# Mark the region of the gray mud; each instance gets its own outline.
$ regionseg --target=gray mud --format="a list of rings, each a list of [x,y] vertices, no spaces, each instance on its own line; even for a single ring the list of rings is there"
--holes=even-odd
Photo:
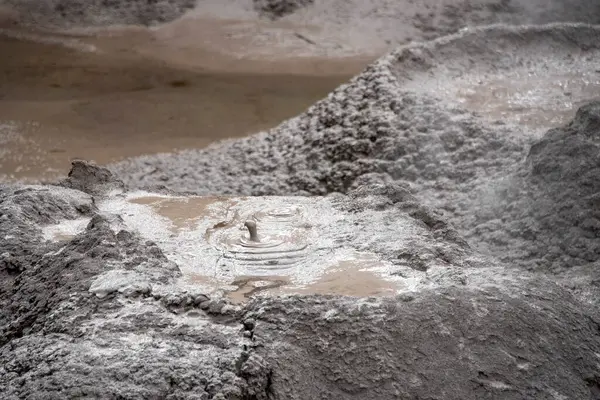
[[[293,13],[298,10],[313,4],[315,0],[253,0],[254,8],[259,14],[272,19],[277,19]]]
[[[422,45],[418,44],[403,47],[367,67],[363,72],[300,115],[271,130],[241,140],[225,141],[207,149],[135,158],[109,167],[132,187],[164,185],[174,190],[205,194],[259,195],[264,194],[322,194],[345,191],[352,186],[357,178],[367,174],[386,174],[392,179],[412,182],[419,187],[462,184],[503,170],[525,157],[533,135],[524,127],[503,124],[499,121],[493,121],[444,97],[445,93],[413,88],[424,82],[423,75],[436,76],[433,67],[449,57],[457,74],[475,64],[480,77],[487,76],[484,68],[510,72],[514,64],[538,57],[537,65],[549,64],[556,68],[566,69],[577,67],[573,72],[591,72],[593,57],[598,53],[599,29],[593,26],[558,24],[539,27],[497,27],[474,29]],[[578,65],[572,59],[584,51],[589,61]],[[500,52],[499,48],[515,44],[513,53]],[[465,54],[460,65],[458,53]],[[558,54],[549,54],[549,48]]]
[[[86,27],[127,24],[150,26],[175,20],[191,9],[196,5],[196,0],[156,0],[152,1],[142,0],[59,0],[3,0],[0,5],[11,10],[20,21],[29,25],[39,25],[49,27]]]
[[[0,345],[0,390],[4,398],[161,398],[178,399],[433,398],[595,398],[598,388],[597,355],[600,351],[600,318],[597,311],[542,275],[534,275],[478,257],[442,217],[420,204],[405,188],[394,184],[368,184],[336,198],[339,205],[350,217],[370,211],[369,221],[411,219],[428,231],[414,236],[410,252],[381,250],[396,258],[400,276],[410,271],[422,274],[425,284],[391,298],[312,295],[256,298],[245,305],[235,305],[222,298],[175,285],[182,272],[154,243],[119,227],[120,217],[100,213],[96,204],[125,190],[106,170],[76,161],[70,177],[57,186],[2,186],[2,235],[22,237],[21,241],[2,241]],[[74,237],[57,242],[43,240],[40,228],[56,221],[92,217],[86,228]],[[86,188],[88,194],[71,187]]]
[[[600,399],[600,328],[599,299],[600,227],[598,174],[600,167],[600,104],[593,91],[581,91],[570,101],[576,110],[552,127],[529,126],[518,118],[506,121],[461,103],[449,83],[457,73],[468,83],[501,71],[522,77],[527,69],[590,74],[600,49],[600,28],[581,24],[557,24],[534,27],[493,27],[473,29],[431,42],[398,48],[301,115],[268,132],[215,145],[206,150],[137,158],[105,169],[77,161],[69,177],[55,186],[0,185],[0,333],[0,392],[8,399],[30,398],[303,399]],[[183,271],[158,245],[127,225],[127,218],[102,211],[103,202],[142,188],[160,193],[207,195],[323,195],[344,213],[347,239],[387,258],[399,278],[419,277],[419,284],[390,297],[310,294],[251,296],[248,302],[235,305],[222,296],[179,284]],[[71,237],[46,240],[43,228],[64,221],[77,221],[88,217],[88,225]],[[408,244],[398,240],[391,225],[417,226]],[[417,77],[429,74],[443,86],[415,85]],[[449,68],[440,72],[440,63],[447,60]]]

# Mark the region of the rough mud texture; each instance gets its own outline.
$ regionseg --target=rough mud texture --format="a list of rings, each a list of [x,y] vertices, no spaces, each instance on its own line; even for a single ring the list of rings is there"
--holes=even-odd
[[[593,102],[578,109],[575,119],[567,125],[550,130],[543,138],[532,145],[526,159],[513,174],[495,187],[493,197],[498,200],[493,204],[489,202],[473,216],[478,224],[469,235],[483,243],[500,259],[545,272],[560,272],[566,269],[595,262],[600,259],[600,216],[598,212],[600,187],[598,179],[600,172],[600,102]]]
[[[594,105],[581,109],[571,127],[554,129],[536,144],[537,132],[532,127],[501,123],[444,98],[445,91],[429,95],[410,81],[419,73],[426,74],[445,59],[452,70],[463,71],[465,59],[509,71],[517,55],[504,56],[494,49],[504,43],[520,43],[519,51],[530,52],[528,59],[535,60],[552,49],[556,65],[567,65],[573,54],[586,53],[590,55],[590,64],[599,52],[599,30],[593,26],[557,24],[538,27],[476,29],[426,44],[403,47],[368,67],[364,72],[298,117],[274,129],[243,140],[226,142],[206,150],[185,152],[174,155],[149,156],[115,165],[112,169],[131,185],[150,185],[160,182],[175,190],[194,191],[201,194],[320,194],[343,192],[365,182],[401,181],[413,188],[417,198],[432,207],[441,209],[477,249],[533,270],[541,263],[548,272],[598,260],[596,217],[592,212],[597,190],[593,180],[597,163],[597,146],[594,141]],[[559,196],[583,196],[577,200]],[[483,78],[488,72],[482,67],[480,73]],[[561,158],[554,153],[561,149]]]
[[[255,321],[254,335],[257,351],[273,368],[271,397],[281,399],[393,399],[554,399],[558,398],[597,399],[598,387],[597,356],[589,352],[600,345],[597,321],[590,319],[568,292],[543,279],[504,279],[499,275],[473,273],[466,285],[431,289],[391,300],[351,302],[325,298],[312,298],[300,303],[294,300],[272,300],[251,306],[247,316]]]
[[[555,66],[570,65],[571,54],[579,54],[582,71],[589,74],[598,51],[598,28],[582,25],[553,25],[540,27],[475,29],[431,43],[399,49],[375,64],[302,115],[268,132],[240,141],[227,142],[204,151],[191,151],[173,156],[147,157],[112,167],[121,176],[128,176],[132,185],[154,184],[159,180],[172,189],[209,193],[254,194],[321,194],[350,191],[350,198],[366,190],[369,204],[384,208],[397,194],[387,194],[384,202],[375,193],[395,186],[394,193],[412,192],[417,203],[442,211],[439,220],[457,227],[459,240],[470,243],[460,251],[481,252],[505,266],[497,269],[482,262],[463,265],[459,275],[451,258],[449,270],[456,279],[436,282],[431,290],[421,290],[394,300],[357,302],[318,297],[307,300],[260,300],[245,309],[251,319],[258,353],[272,368],[270,395],[274,398],[545,398],[600,398],[600,387],[595,354],[598,343],[597,307],[600,296],[598,198],[600,103],[592,100],[578,109],[575,117],[541,135],[531,126],[500,122],[444,98],[444,91],[429,95],[409,86],[414,71],[434,71],[445,60],[458,72],[486,57],[485,64],[510,73],[510,62],[532,60],[544,53],[553,54]],[[517,43],[532,54],[505,58],[495,50],[495,44]],[[313,373],[297,369],[308,362]],[[477,71],[485,78],[493,69]],[[591,352],[580,354],[580,343]]]
[[[296,10],[310,5],[314,3],[314,0],[253,0],[254,7],[259,13],[272,19],[276,19],[295,12]]]
[[[195,6],[196,0],[91,0],[45,0],[41,1],[35,0],[3,0],[0,4],[9,7],[19,14],[19,19],[28,24],[35,24],[55,26],[59,27],[116,25],[122,24],[151,25],[168,22],[178,18]]]
[[[91,398],[163,398],[175,399],[250,398],[248,393],[263,392],[267,384],[267,374],[254,369],[246,373],[243,338],[239,333],[242,325],[234,319],[235,308],[224,309],[224,303],[212,302],[200,293],[180,293],[167,285],[181,274],[176,265],[168,261],[153,243],[141,241],[134,233],[111,230],[111,217],[97,214],[91,197],[86,193],[58,187],[11,187],[2,187],[2,236],[14,238],[2,241],[0,337],[0,392],[4,399],[36,398],[45,399],[82,397]],[[39,227],[55,219],[76,218],[94,215],[84,232],[71,240],[58,243],[44,242]],[[97,176],[107,176],[108,171],[88,167]],[[105,282],[100,291],[98,281]],[[87,179],[79,185],[91,184]]]
[[[183,291],[172,284],[181,273],[175,264],[167,260],[155,244],[142,240],[134,233],[116,229],[119,217],[99,214],[90,193],[108,194],[102,190],[107,184],[121,185],[108,171],[83,162],[75,162],[67,184],[72,187],[86,188],[89,193],[59,186],[2,186],[2,235],[21,239],[3,242],[3,258],[17,260],[22,268],[14,268],[12,263],[2,263],[0,338],[0,391],[6,399],[21,398],[105,397],[196,399],[221,398],[258,399],[271,397],[272,370],[267,362],[254,350],[250,322],[242,316],[242,309],[197,292]],[[470,250],[445,223],[416,201],[404,187],[375,185],[371,189],[363,188],[337,200],[349,213],[367,210],[392,214],[401,212],[409,215],[431,231],[431,240],[448,250],[428,258],[423,249],[414,248],[412,254],[416,259],[399,258],[399,266],[424,273],[432,265],[443,263],[445,268],[429,276],[429,284],[461,282],[462,271],[449,271],[465,263]],[[80,218],[93,216],[86,229],[74,238],[57,243],[44,241],[40,227],[59,220]]]
[[[61,182],[61,186],[77,190],[94,195],[106,194],[112,191],[120,191],[124,190],[125,186],[123,182],[117,179],[107,170],[96,166],[82,160],[76,160],[72,162],[72,167],[66,179]]]
[[[600,344],[600,315],[549,279],[490,262],[476,255],[443,217],[417,200],[404,185],[384,182],[372,175],[348,195],[334,194],[336,203],[350,215],[359,212],[385,213],[391,222],[406,213],[428,229],[439,250],[411,248],[412,253],[391,254],[389,242],[380,244],[400,265],[427,276],[419,288],[389,299],[316,296],[257,299],[242,307],[173,285],[181,272],[152,242],[143,241],[136,233],[117,229],[119,216],[99,215],[90,194],[58,186],[2,186],[2,219],[15,222],[0,226],[2,235],[20,235],[24,240],[3,243],[3,253],[27,255],[20,270],[1,264],[0,391],[6,399],[83,397],[96,398],[241,399],[368,398],[470,398],[597,398],[600,376],[596,367]],[[107,170],[76,161],[68,184],[98,194],[106,183],[120,184]],[[39,228],[57,219],[73,219],[93,215],[86,229],[74,238],[56,243],[43,241]]]
[[[483,186],[472,204],[481,204],[479,208],[472,209],[472,223],[464,233],[470,242],[480,249],[502,261],[534,271],[555,275],[564,286],[570,289],[586,302],[599,304],[600,294],[600,206],[598,177],[600,173],[600,102],[596,101],[580,108],[572,121],[564,126],[553,129],[532,145],[526,158],[513,173],[495,183]]]

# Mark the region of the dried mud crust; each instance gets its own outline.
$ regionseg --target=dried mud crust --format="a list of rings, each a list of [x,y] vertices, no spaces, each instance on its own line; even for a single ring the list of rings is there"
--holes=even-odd
[[[187,11],[193,8],[196,4],[196,0],[77,0],[5,0],[4,4],[20,14],[19,19],[26,24],[33,25],[51,26],[63,28],[74,27],[82,27],[128,24],[149,26],[168,22],[179,18]]]
[[[283,399],[329,398],[352,399],[482,399],[553,399],[557,397],[588,399],[597,399],[598,372],[592,352],[599,347],[598,325],[579,310],[580,306],[567,292],[542,278],[501,280],[500,275],[483,272],[477,277],[471,275],[472,284],[426,290],[393,299],[376,299],[354,302],[331,298],[277,299],[260,302],[250,307],[246,317],[254,322],[253,336],[258,352],[273,368],[271,391],[272,398]]]

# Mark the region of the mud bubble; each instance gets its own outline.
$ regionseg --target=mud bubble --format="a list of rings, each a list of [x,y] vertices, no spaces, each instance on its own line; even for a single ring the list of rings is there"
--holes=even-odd
[[[125,227],[156,243],[169,259],[177,263],[183,274],[181,285],[199,287],[211,291],[220,291],[239,303],[258,293],[273,295],[321,293],[355,296],[392,295],[402,288],[400,279],[389,272],[391,265],[378,254],[356,248],[356,244],[345,239],[357,229],[355,224],[326,198],[310,197],[236,197],[214,196],[171,197],[141,192],[122,196],[99,202],[98,207],[102,212],[120,215]],[[68,234],[76,234],[73,223],[65,223],[65,229],[47,227],[47,237],[56,240],[66,240]],[[78,222],[79,228],[86,225]]]

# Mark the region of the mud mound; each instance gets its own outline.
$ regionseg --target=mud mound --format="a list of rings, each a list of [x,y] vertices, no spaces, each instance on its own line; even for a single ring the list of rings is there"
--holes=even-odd
[[[373,183],[333,197],[357,231],[347,239],[378,238],[386,224],[371,224],[377,219],[393,221],[416,241],[430,240],[429,250],[442,249],[452,250],[433,258],[411,245],[406,247],[427,266],[424,270],[409,262],[410,269],[423,275],[421,283],[388,299],[327,296],[258,297],[244,305],[232,305],[224,298],[180,285],[181,270],[154,243],[126,227],[126,215],[110,215],[102,211],[102,204],[124,194],[100,190],[108,183],[120,184],[107,171],[84,163],[76,163],[68,185],[81,187],[84,181],[88,192],[103,194],[93,198],[87,193],[59,187],[2,186],[3,214],[11,221],[19,217],[23,228],[0,224],[1,236],[31,232],[31,238],[4,244],[6,253],[26,248],[29,256],[24,270],[9,270],[0,263],[1,282],[0,353],[0,391],[6,399],[29,398],[100,397],[200,399],[374,398],[379,399],[437,397],[472,399],[484,397],[594,398],[600,380],[594,360],[600,351],[600,317],[594,309],[576,301],[568,292],[540,276],[492,264],[473,253],[442,216],[422,204],[404,186]],[[87,217],[89,221],[83,230],[59,241],[45,240],[42,234],[51,219],[38,217],[46,212],[60,219]],[[395,241],[374,242],[370,244],[402,264],[412,260],[394,249]],[[421,225],[426,234],[408,226],[408,216]],[[35,208],[26,206],[30,201],[39,205]],[[9,200],[20,195],[17,205]]]
[[[83,192],[57,187],[12,187],[2,187],[2,237],[15,239],[2,242],[2,259],[18,260],[19,269],[6,262],[0,263],[0,307],[0,357],[3,361],[0,370],[0,392],[4,398],[122,397],[133,398],[157,397],[194,399],[215,397],[219,392],[225,398],[243,398],[251,388],[239,374],[244,365],[242,339],[237,334],[238,328],[225,322],[213,323],[199,314],[215,313],[223,318],[233,310],[221,312],[224,303],[211,302],[209,298],[200,294],[164,289],[181,274],[176,265],[168,261],[153,243],[141,240],[136,234],[121,230],[115,232],[115,217],[99,215],[90,196]],[[92,216],[85,230],[68,241],[50,242],[45,240],[40,233],[50,218],[73,218],[81,215]],[[86,166],[95,176],[109,176],[108,171]],[[252,385],[266,387],[266,373],[264,379],[256,378]],[[64,199],[78,198],[88,206],[84,211],[78,203]],[[173,309],[187,305],[187,314]],[[92,192],[100,192],[100,184]]]
[[[174,155],[147,156],[115,165],[110,168],[135,188],[162,183],[170,188],[204,194],[322,194],[347,191],[366,182],[405,182],[424,204],[443,210],[446,217],[476,249],[506,262],[530,269],[561,274],[571,267],[587,268],[598,259],[595,205],[595,147],[593,140],[593,105],[582,108],[564,139],[556,130],[537,143],[549,129],[569,123],[580,106],[600,97],[600,79],[594,61],[600,54],[599,27],[580,24],[553,24],[541,26],[517,27],[496,26],[469,30],[427,43],[402,47],[368,67],[365,71],[302,114],[272,130],[243,140],[225,142],[202,151],[189,151]],[[564,153],[554,154],[560,147]]]
[[[372,173],[386,174],[392,179],[413,182],[421,190],[432,188],[431,196],[444,197],[435,206],[451,206],[445,192],[465,192],[480,180],[505,171],[526,156],[527,146],[535,132],[523,134],[525,127],[503,124],[498,119],[492,120],[454,100],[439,85],[449,85],[460,76],[469,75],[468,71],[476,71],[469,79],[485,79],[495,68],[508,75],[520,65],[536,57],[533,69],[551,62],[559,68],[590,73],[592,57],[598,49],[598,29],[587,25],[549,25],[541,27],[496,27],[472,30],[427,44],[403,47],[370,66],[362,73],[299,116],[269,131],[241,140],[225,142],[205,150],[186,151],[178,154],[140,157],[110,167],[133,188],[161,184],[177,191],[189,191],[201,194],[321,194],[346,191],[359,176]],[[499,50],[519,42],[514,54]],[[591,58],[577,62],[582,51],[587,52]],[[441,59],[448,59],[449,67],[444,69]],[[556,63],[553,57],[562,57],[563,63]]]
[[[531,146],[527,159],[514,174],[495,186],[490,186],[487,201],[482,201],[484,208],[474,210],[475,226],[469,236],[481,243],[497,257],[507,262],[517,263],[528,268],[546,272],[561,273],[570,268],[582,267],[600,260],[600,215],[598,211],[600,187],[597,179],[600,172],[600,145],[599,102],[593,102],[580,108],[572,122],[549,131]],[[590,267],[588,272],[593,272],[594,268]]]
[[[124,24],[143,25],[152,25],[168,22],[176,19],[195,6],[196,0],[158,0],[152,1],[140,0],[136,1],[126,0],[45,0],[41,1],[33,0],[4,0],[4,4],[18,14],[18,18],[22,23],[45,26],[53,26],[62,28],[77,27],[87,27]]]
[[[72,167],[66,179],[61,182],[61,186],[74,189],[94,195],[100,195],[112,191],[119,191],[124,190],[124,183],[115,178],[108,170],[80,160],[72,161]]]
[[[36,186],[32,187],[0,186],[0,228],[4,234],[0,243],[0,276],[4,280],[14,276],[32,264],[32,260],[41,255],[45,251],[44,246],[38,247],[33,244],[43,240],[43,233],[36,224],[56,223],[61,220],[74,220],[82,216],[89,216],[94,212],[95,208],[91,197],[82,193],[61,188]],[[3,301],[8,299],[3,297]]]
[[[426,398],[463,399],[499,398],[506,399],[595,398],[599,377],[590,350],[599,346],[596,322],[581,323],[587,317],[579,311],[579,304],[564,291],[543,279],[538,281],[513,279],[503,281],[500,276],[472,276],[473,285],[428,290],[393,300],[368,300],[360,303],[344,302],[337,299],[309,299],[301,304],[294,299],[262,302],[253,306],[247,316],[255,321],[253,332],[259,346],[256,351],[273,367],[271,391],[273,398],[289,399],[326,398],[361,399]],[[570,324],[576,324],[581,331],[575,332]]]

